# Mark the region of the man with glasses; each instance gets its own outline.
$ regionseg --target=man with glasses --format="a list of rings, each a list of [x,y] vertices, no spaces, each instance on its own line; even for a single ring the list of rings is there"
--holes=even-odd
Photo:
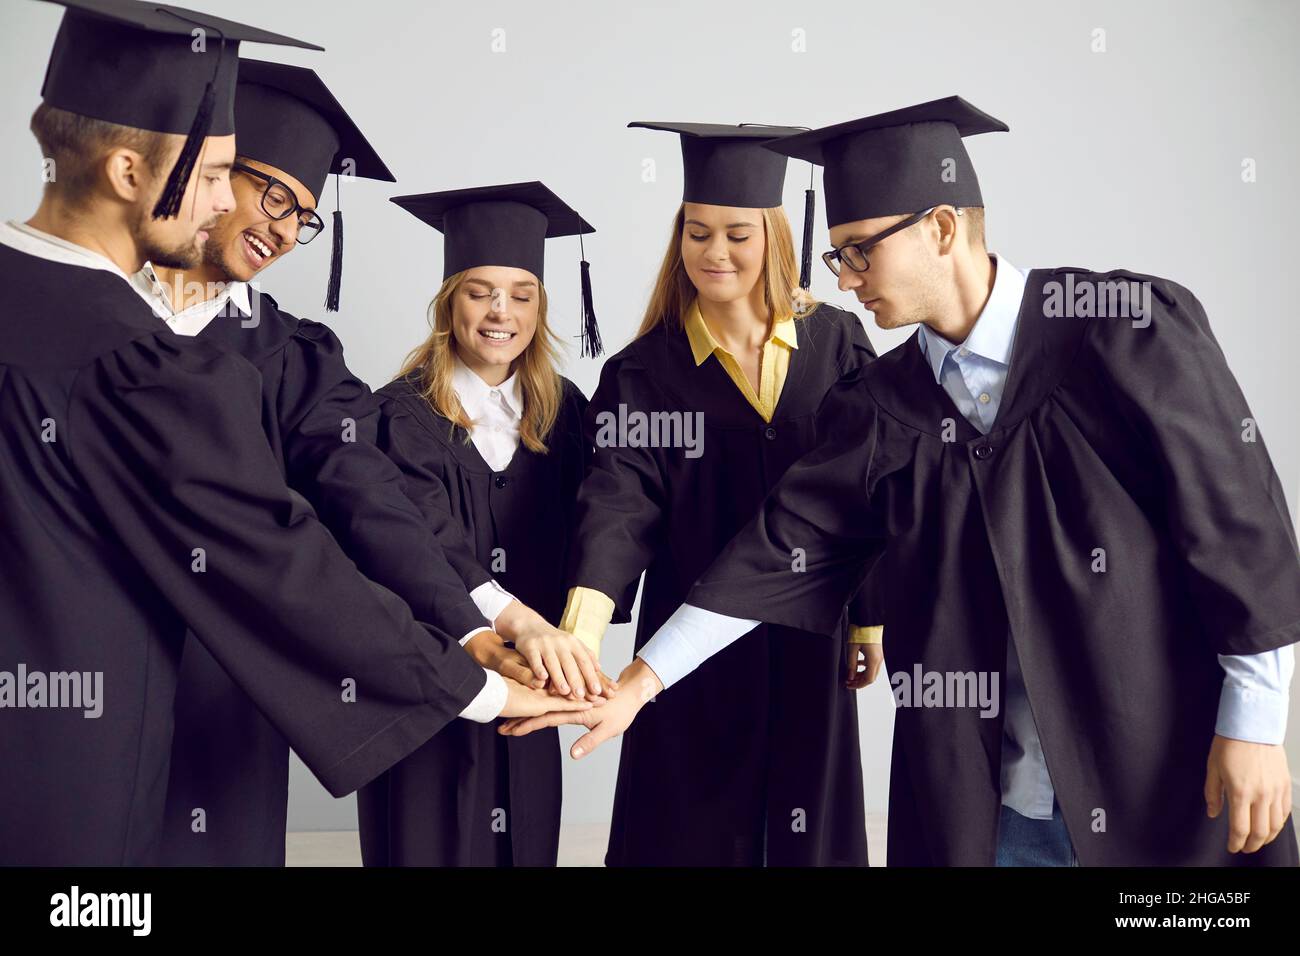
[[[506,646],[493,624],[514,640],[532,628],[552,629],[539,615],[517,602],[465,554],[460,536],[449,537],[445,554],[435,525],[405,496],[398,468],[373,444],[379,411],[368,387],[347,369],[339,340],[326,325],[292,316],[249,283],[268,265],[319,235],[324,225],[315,207],[328,176],[348,170],[356,176],[390,182],[395,178],[313,70],[241,58],[234,107],[237,156],[230,180],[238,204],[212,227],[201,262],[189,269],[148,265],[133,277],[133,284],[174,332],[202,340],[247,358],[261,373],[263,427],[289,487],[305,498],[364,575],[394,591],[411,606],[416,618],[474,645],[479,662],[527,685],[536,684],[521,655]],[[182,656],[162,855],[165,865],[284,865],[289,751],[286,741],[192,634]],[[341,259],[340,224],[337,219],[329,298],[337,305]]]
[[[761,621],[816,631],[830,625],[888,541],[889,561],[881,565],[888,661],[896,702],[889,819],[888,865],[1297,865],[1284,737],[1294,644],[1300,637],[1300,558],[1284,495],[1247,405],[1194,295],[1173,281],[1138,274],[1038,269],[1023,274],[984,248],[981,192],[961,137],[1008,128],[956,96],[774,141],[768,148],[822,165],[832,249],[823,259],[884,329],[917,325],[915,336],[837,386],[827,397],[839,433],[794,466],[619,680],[629,692],[589,716],[511,720],[502,733],[575,722],[593,729],[573,745],[586,753],[627,726],[646,701]]]

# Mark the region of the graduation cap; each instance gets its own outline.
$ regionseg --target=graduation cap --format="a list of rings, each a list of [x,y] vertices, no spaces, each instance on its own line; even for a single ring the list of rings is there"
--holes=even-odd
[[[444,234],[444,279],[470,268],[487,265],[515,267],[529,271],[542,281],[545,239],[577,235],[582,249],[581,237],[596,230],[541,182],[534,181],[391,197],[391,201]],[[600,356],[602,347],[593,305],[589,266],[584,255],[580,261],[581,289],[583,316],[583,355]]]
[[[154,219],[175,217],[205,138],[235,133],[233,109],[239,42],[248,41],[323,50],[315,45],[222,18],[171,5],[130,0],[50,0],[67,8],[51,51],[41,95],[47,105],[82,116],[153,132],[186,135],[185,143],[153,212]]]
[[[1007,125],[956,96],[933,101],[806,132],[770,142],[767,149],[824,166],[827,218],[830,227],[848,222],[919,211],[939,203],[959,207],[984,205],[975,172],[961,138],[985,132],[1010,131]]]
[[[344,173],[392,183],[396,179],[318,75],[312,69],[240,58],[234,112],[239,154],[282,170],[303,183],[319,201],[328,175]],[[341,288],[343,227],[336,178],[336,206],[333,216],[333,239],[329,280],[325,308],[330,311],[338,311]]]
[[[801,133],[806,128],[750,124],[733,125],[698,123],[635,121],[628,124],[628,128],[642,128],[676,133],[680,135],[684,173],[683,201],[746,208],[772,208],[782,205],[787,158],[763,147],[765,143]],[[811,227],[814,216],[815,196],[810,184],[806,197],[803,254],[801,258],[800,287],[808,288],[811,278]]]

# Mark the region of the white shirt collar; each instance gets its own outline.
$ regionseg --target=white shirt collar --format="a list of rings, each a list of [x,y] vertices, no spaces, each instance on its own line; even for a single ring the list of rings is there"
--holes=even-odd
[[[236,281],[228,282],[217,295],[177,312],[172,305],[167,289],[163,286],[151,262],[146,262],[141,270],[131,277],[132,284],[154,307],[157,314],[165,320],[185,316],[207,314],[209,319],[219,313],[227,300],[232,301],[244,314],[251,314],[251,307],[248,282]]]
[[[99,253],[62,238],[37,229],[25,223],[12,220],[0,224],[0,242],[23,253],[63,264],[108,271],[129,282],[130,278],[110,259]]]
[[[996,263],[994,284],[989,297],[974,326],[964,343],[955,345],[924,324],[919,328],[918,343],[930,364],[937,382],[941,382],[944,363],[949,353],[960,348],[1005,366],[1009,365],[1015,333],[1026,281],[1026,277],[1003,256],[992,256]]]
[[[516,421],[521,420],[523,407],[520,381],[516,370],[499,386],[489,386],[478,374],[474,372],[457,356],[453,356],[452,384],[463,407],[469,417],[475,420],[482,418],[485,406],[496,394]]]

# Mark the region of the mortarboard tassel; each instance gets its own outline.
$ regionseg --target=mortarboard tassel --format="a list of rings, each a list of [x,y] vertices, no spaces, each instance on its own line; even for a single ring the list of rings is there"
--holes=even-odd
[[[343,223],[341,210],[339,206],[338,185],[338,178],[336,174],[336,208],[332,215],[332,248],[330,269],[325,306],[326,310],[332,312],[337,312],[340,304],[343,245]]]
[[[603,351],[597,320],[594,311],[592,288],[589,269],[589,263],[584,259],[580,261],[581,284],[581,293],[583,317],[583,342],[582,355],[592,357],[599,357]]]
[[[210,130],[215,101],[215,85],[211,80],[206,87],[193,123],[180,153],[169,175],[164,188],[152,212],[153,219],[173,218],[177,215],[196,161]]]
[[[810,288],[811,278],[813,228],[816,202],[816,192],[811,186],[805,192],[805,208],[799,286],[806,291]]]

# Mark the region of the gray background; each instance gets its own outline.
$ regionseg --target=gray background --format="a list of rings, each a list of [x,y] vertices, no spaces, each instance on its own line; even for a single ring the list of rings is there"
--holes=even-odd
[[[633,119],[744,122],[818,126],[955,93],[1008,122],[1013,131],[968,140],[987,204],[990,247],[1022,268],[1063,265],[1132,269],[1178,279],[1198,294],[1259,421],[1294,511],[1300,486],[1300,432],[1295,423],[1297,331],[1291,222],[1300,200],[1297,173],[1300,10],[1288,2],[892,3],[488,3],[379,2],[330,5],[301,0],[194,2],[211,12],[320,43],[325,55],[248,45],[246,55],[310,66],[320,73],[400,179],[396,187],[360,181],[343,184],[347,250],[342,313],[331,318],[356,373],[377,388],[425,334],[425,306],[441,280],[441,237],[386,201],[393,194],[540,178],[585,215],[600,231],[586,244],[608,353],[622,347],[638,324],[681,191],[679,149],[672,135],[623,128]],[[0,126],[9,159],[0,187],[1,214],[25,220],[39,201],[41,156],[26,129],[62,8],[44,3],[2,0]],[[330,239],[324,237],[265,272],[262,283],[288,310],[321,320]],[[579,763],[565,760],[565,819],[571,822],[608,821],[618,754],[615,744]],[[866,800],[872,811],[885,808],[892,705],[883,680],[860,694]],[[355,828],[353,799],[335,801],[297,764],[289,819],[293,829]],[[577,241],[550,242],[547,269],[553,320],[566,335],[577,335]],[[630,660],[632,627],[613,627],[603,653],[605,670],[615,674]],[[809,167],[792,163],[785,200],[798,236]],[[565,372],[590,395],[600,362],[579,359],[575,340]],[[817,264],[814,292],[849,309],[856,305]],[[1288,746],[1293,775],[1300,769],[1300,722],[1293,708]],[[880,351],[905,338],[868,327]],[[1241,181],[1244,158],[1257,161],[1257,182]],[[1105,29],[1106,52],[1091,51],[1097,28]],[[816,249],[825,248],[825,222],[819,207]],[[504,31],[505,52],[492,52],[495,29]],[[656,180],[642,180],[646,159],[655,160]],[[806,52],[794,52],[795,30],[806,36]]]

